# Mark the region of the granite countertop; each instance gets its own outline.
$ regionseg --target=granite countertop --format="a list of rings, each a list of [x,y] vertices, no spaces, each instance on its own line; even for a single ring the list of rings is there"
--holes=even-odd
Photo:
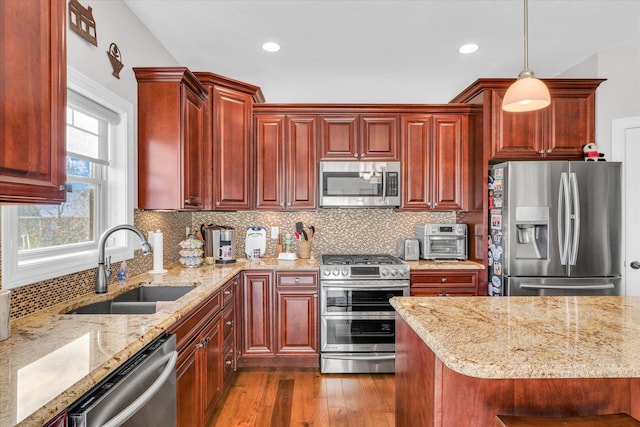
[[[482,378],[597,378],[640,377],[640,297],[583,297],[460,297],[438,298],[395,297],[390,301],[398,313],[448,368],[464,375]]]
[[[422,260],[416,261],[403,261],[410,266],[410,270],[450,270],[463,269],[461,270],[470,269],[476,269],[481,270],[485,269],[484,265],[479,263],[467,260],[465,261],[444,261]]]
[[[149,343],[238,273],[243,270],[261,269],[290,270],[318,270],[317,260],[280,261],[270,258],[254,261],[239,258],[236,264],[218,265],[205,265],[194,269],[184,268],[178,265],[171,266],[168,273],[158,275],[142,274],[131,279],[126,287],[111,283],[108,293],[86,295],[12,322],[10,339],[0,342],[0,427],[11,426],[39,426],[44,424],[89,390],[130,357]],[[141,315],[74,315],[60,314],[78,306],[111,298],[120,293],[145,284],[160,286],[195,286],[194,290],[174,302],[165,304],[155,314]]]

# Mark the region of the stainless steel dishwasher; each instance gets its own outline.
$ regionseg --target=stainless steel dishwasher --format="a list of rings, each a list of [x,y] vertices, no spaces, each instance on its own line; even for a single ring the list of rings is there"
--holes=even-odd
[[[176,426],[176,366],[177,356],[175,335],[163,334],[134,356],[97,386],[72,405],[68,411],[69,427],[76,427],[144,427],[150,426],[163,427]]]

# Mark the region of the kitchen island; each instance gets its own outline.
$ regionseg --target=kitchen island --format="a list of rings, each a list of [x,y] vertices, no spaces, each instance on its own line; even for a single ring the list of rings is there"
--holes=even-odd
[[[636,398],[640,391],[640,298],[630,297],[484,297],[432,298],[401,297],[390,300],[396,311],[396,426],[494,426],[495,414],[554,416],[588,415],[624,412],[640,419],[640,401]]]

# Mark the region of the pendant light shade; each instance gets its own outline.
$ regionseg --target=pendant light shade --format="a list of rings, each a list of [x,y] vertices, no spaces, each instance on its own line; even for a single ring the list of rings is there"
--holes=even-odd
[[[508,89],[503,99],[502,109],[509,112],[522,112],[538,110],[547,107],[550,103],[550,94],[548,89],[544,83],[535,77],[533,72],[528,67],[528,0],[524,0],[524,69],[519,75],[517,80]]]

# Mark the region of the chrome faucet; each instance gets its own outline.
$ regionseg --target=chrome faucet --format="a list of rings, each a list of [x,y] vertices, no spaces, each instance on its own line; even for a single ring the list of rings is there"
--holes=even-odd
[[[111,275],[110,266],[110,256],[105,260],[105,247],[108,237],[114,232],[120,230],[129,230],[137,234],[142,242],[142,252],[144,256],[152,253],[151,247],[142,232],[137,228],[131,225],[125,224],[114,226],[106,230],[100,237],[98,245],[99,249],[98,260],[98,267],[95,280],[95,290],[97,294],[106,293],[109,279]]]

